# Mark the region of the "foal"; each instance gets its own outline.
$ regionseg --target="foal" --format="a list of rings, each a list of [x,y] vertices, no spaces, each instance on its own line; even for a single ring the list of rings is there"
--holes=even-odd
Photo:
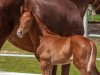
[[[71,63],[72,60],[73,62],[73,63],[80,72],[81,75],[93,75],[91,74],[90,73],[91,69],[94,67],[96,59],[96,47],[94,43],[90,40],[89,39],[82,36],[77,35],[68,37],[62,37],[56,34],[55,34],[47,29],[40,19],[34,14],[34,15],[30,12],[32,11],[25,11],[22,15],[20,19],[20,25],[17,31],[17,35],[20,37],[24,37],[22,36],[27,33],[28,31],[32,40],[32,43],[36,46],[34,47],[35,49],[33,50],[36,50],[36,54],[38,55],[41,67],[42,73],[42,75],[51,75],[52,73],[52,69],[53,65],[59,64],[63,65],[66,64]]]

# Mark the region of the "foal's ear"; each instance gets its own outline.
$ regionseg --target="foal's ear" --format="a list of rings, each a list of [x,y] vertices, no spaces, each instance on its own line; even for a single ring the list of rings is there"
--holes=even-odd
[[[20,13],[23,14],[23,12],[24,12],[28,9],[24,8],[23,4],[20,8]]]
[[[24,11],[24,7],[22,5],[20,8],[20,13],[22,14]]]

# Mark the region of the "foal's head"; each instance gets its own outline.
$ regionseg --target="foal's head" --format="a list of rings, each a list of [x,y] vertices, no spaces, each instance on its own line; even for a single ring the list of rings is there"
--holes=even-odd
[[[21,38],[27,33],[28,33],[30,29],[32,26],[34,20],[33,19],[32,13],[29,11],[25,11],[22,15],[20,19],[20,25],[17,31],[17,35]]]

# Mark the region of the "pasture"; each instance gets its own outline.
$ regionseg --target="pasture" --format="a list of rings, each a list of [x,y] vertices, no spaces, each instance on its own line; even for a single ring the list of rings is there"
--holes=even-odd
[[[93,21],[100,22],[100,14],[92,16],[88,16],[88,21],[91,21],[89,22]]]
[[[22,57],[0,57],[0,71],[13,72],[28,73],[33,73],[40,74],[41,72],[38,61],[37,62],[36,58],[26,57],[28,58]],[[6,53],[21,54],[32,54],[34,53],[27,52],[17,48],[13,46],[7,41],[6,41],[2,48],[1,52],[0,53]],[[79,75],[79,73],[77,69],[72,65],[71,66],[70,75]],[[97,57],[99,57],[100,59],[100,43],[97,44],[98,53]],[[96,63],[99,70],[100,72],[100,66],[99,68],[100,64],[100,61],[97,61]],[[59,64],[58,70],[57,74],[58,72],[58,75],[60,75],[60,66]]]

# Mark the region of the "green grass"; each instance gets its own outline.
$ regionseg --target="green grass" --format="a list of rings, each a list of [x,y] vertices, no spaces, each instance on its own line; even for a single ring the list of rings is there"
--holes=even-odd
[[[97,57],[100,58],[100,44],[95,46],[97,46]]]
[[[39,64],[35,58],[25,58],[11,57],[0,57],[0,71],[4,71],[15,72],[30,73],[40,73],[40,69]]]
[[[98,15],[94,15],[92,19],[92,16],[88,16],[88,21],[95,21],[100,22],[100,14]]]
[[[0,57],[0,71],[14,72],[28,73],[37,73],[35,74],[41,73],[40,66],[37,60],[35,59],[37,58],[26,58],[12,57]],[[70,75],[79,75],[79,71],[76,69],[74,65],[71,65],[70,71]],[[97,61],[97,67],[100,72],[100,66],[99,68],[100,64],[100,61]],[[57,73],[59,73],[56,75],[60,75],[60,66],[59,65],[58,71]]]

